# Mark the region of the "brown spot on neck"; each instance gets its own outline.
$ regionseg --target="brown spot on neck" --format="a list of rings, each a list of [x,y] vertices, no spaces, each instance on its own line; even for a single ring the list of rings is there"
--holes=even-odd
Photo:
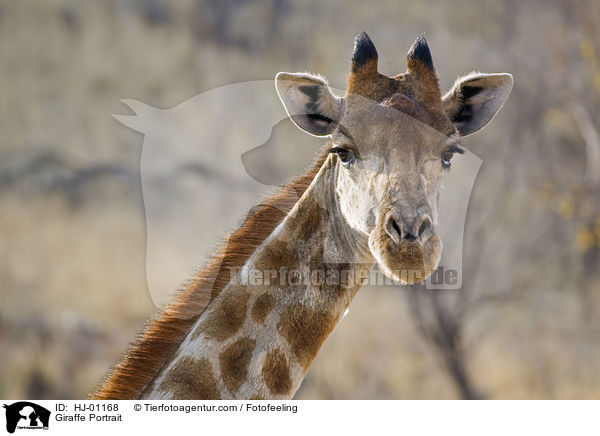
[[[309,242],[323,239],[327,230],[328,212],[324,209],[313,199],[309,197],[304,197],[302,205],[298,209],[293,217],[289,217],[281,233],[267,243],[262,248],[257,254],[255,261],[255,267],[264,273],[273,270],[279,272],[284,268],[291,269],[297,268],[302,262],[298,252],[298,242]]]
[[[295,356],[306,370],[315,357],[322,344],[332,330],[335,324],[335,319],[333,315],[328,312],[317,311],[300,304],[291,304],[283,313],[277,326],[278,331],[289,343]]]
[[[173,394],[173,399],[209,400],[214,399],[220,399],[221,397],[217,387],[210,362],[204,358],[197,361],[187,356],[180,359],[160,385],[159,389]]]
[[[283,268],[298,265],[300,260],[298,254],[285,237],[280,238],[276,238],[263,246],[257,254],[254,262],[256,269],[264,273],[272,270],[279,271]]]
[[[302,204],[302,208],[298,210],[291,224],[294,230],[292,238],[304,241],[308,241],[315,237],[323,238],[326,230],[326,225],[328,218],[328,212],[324,209],[313,199],[307,198],[305,202]]]
[[[248,374],[248,369],[254,349],[256,345],[256,340],[246,337],[238,340],[226,348],[219,356],[221,376],[226,386],[233,395],[238,391],[242,384],[246,381]]]
[[[285,355],[278,349],[274,349],[267,354],[264,365],[262,369],[262,374],[266,384],[270,392],[275,395],[286,395],[290,393],[292,388],[292,384],[289,372],[288,364]]]
[[[262,324],[267,316],[275,305],[275,298],[271,295],[267,293],[264,293],[257,298],[252,308],[251,315],[253,320],[258,323]]]
[[[251,293],[240,291],[239,288],[232,287],[227,290],[226,293],[217,298],[207,313],[205,318],[194,333],[191,339],[194,339],[204,332],[208,338],[222,341],[234,335],[242,326],[246,317],[247,303]]]

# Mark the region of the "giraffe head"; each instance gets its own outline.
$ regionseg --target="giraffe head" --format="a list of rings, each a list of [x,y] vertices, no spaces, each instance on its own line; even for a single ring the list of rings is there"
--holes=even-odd
[[[438,196],[444,173],[449,170],[453,154],[464,152],[457,144],[458,139],[478,131],[488,123],[503,104],[512,89],[513,79],[509,73],[487,74],[473,73],[459,79],[448,93],[442,96],[428,45],[424,37],[419,35],[407,54],[407,72],[391,77],[378,73],[378,53],[366,33],[356,36],[346,93],[342,98],[334,95],[325,80],[320,77],[304,73],[279,73],[276,78],[277,90],[289,116],[298,127],[312,135],[331,137],[331,152],[336,155],[336,190],[340,211],[348,225],[368,238],[370,253],[389,277],[407,284],[424,280],[436,269],[440,260],[442,245],[438,230]]]

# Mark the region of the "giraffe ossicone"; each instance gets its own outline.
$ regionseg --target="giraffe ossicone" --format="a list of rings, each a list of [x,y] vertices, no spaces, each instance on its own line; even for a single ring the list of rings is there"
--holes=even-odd
[[[438,218],[439,188],[455,154],[463,151],[456,141],[483,128],[501,107],[512,89],[512,76],[506,73],[490,74],[472,73],[459,79],[448,93],[442,96],[429,47],[421,34],[407,53],[407,72],[390,78],[377,72],[378,54],[371,40],[364,32],[356,38],[345,95],[336,96],[322,77],[305,73],[279,73],[276,78],[276,90],[290,118],[302,131],[329,139],[313,167],[260,207],[251,211],[240,229],[233,233],[205,270],[153,321],[96,392],[92,398],[217,399],[245,399],[292,398],[324,341],[341,319],[374,264],[395,281],[410,285],[425,280],[438,266],[442,250]],[[192,314],[183,320],[181,313]]]

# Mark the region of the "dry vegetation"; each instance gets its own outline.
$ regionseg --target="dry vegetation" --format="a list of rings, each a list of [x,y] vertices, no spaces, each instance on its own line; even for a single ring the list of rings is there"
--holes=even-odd
[[[465,236],[463,290],[443,293],[404,288],[367,288],[360,291],[348,316],[325,345],[296,397],[301,398],[600,398],[600,218],[600,3],[592,0],[502,1],[365,2],[272,0],[181,1],[137,0],[110,2],[55,0],[41,3],[0,1],[0,396],[4,398],[82,398],[91,390],[154,309],[145,280],[146,228],[139,173],[142,136],[113,121],[110,114],[127,112],[118,100],[130,97],[166,109],[214,87],[240,81],[272,78],[276,72],[312,70],[326,75],[334,86],[343,89],[354,34],[366,29],[379,49],[382,73],[393,74],[404,70],[404,54],[417,33],[425,30],[444,90],[450,86],[457,75],[476,69],[487,72],[508,71],[516,77],[513,94],[491,127],[464,144],[484,160],[469,206]],[[186,202],[204,201],[193,195],[211,182],[203,174],[185,179]],[[286,153],[277,153],[267,165],[277,168],[277,177],[296,169]],[[281,147],[307,142],[300,132],[288,128]],[[308,146],[299,153],[305,160],[315,149]],[[208,252],[219,237],[216,233],[208,245],[199,252]],[[164,273],[179,262],[174,252]],[[226,128],[232,140],[245,134]],[[232,220],[224,206],[219,211],[228,222]]]

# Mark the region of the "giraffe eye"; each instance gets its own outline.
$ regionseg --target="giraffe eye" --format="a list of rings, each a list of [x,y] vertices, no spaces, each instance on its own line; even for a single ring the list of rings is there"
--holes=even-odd
[[[443,153],[441,158],[442,166],[445,168],[450,168],[451,166],[451,160],[454,154],[455,153],[451,151],[447,151]]]
[[[446,169],[450,168],[451,166],[451,160],[455,153],[464,154],[464,149],[460,148],[457,146],[453,146],[448,149],[442,153],[441,159],[442,167]]]
[[[337,154],[340,159],[341,162],[345,167],[353,163],[355,159],[354,151],[353,153],[351,150],[339,147],[334,147],[328,152]]]

